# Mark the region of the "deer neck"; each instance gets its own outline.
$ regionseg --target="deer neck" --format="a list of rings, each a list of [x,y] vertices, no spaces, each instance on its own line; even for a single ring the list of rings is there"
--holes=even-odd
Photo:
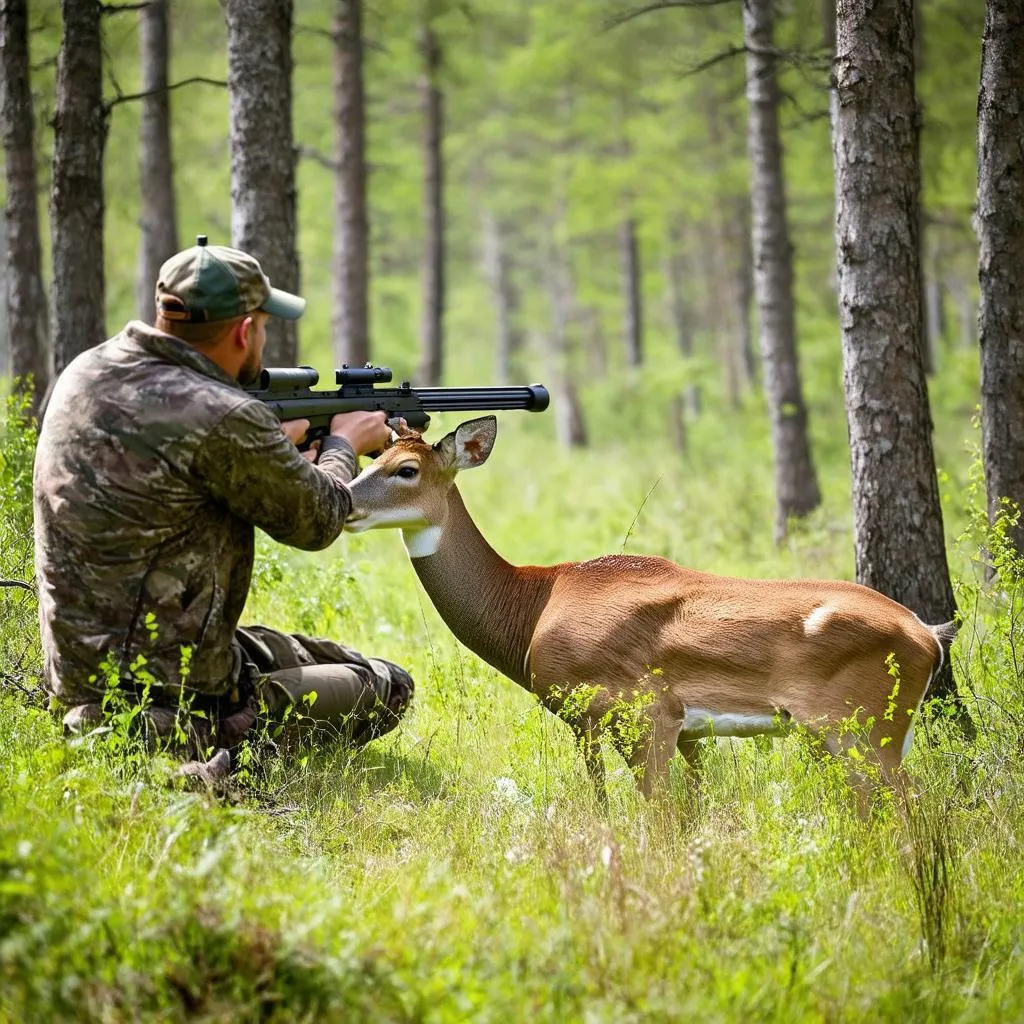
[[[523,687],[530,689],[527,659],[535,627],[549,597],[554,580],[554,571],[546,568],[513,566],[496,553],[484,538],[467,511],[456,486],[449,491],[446,521],[443,527],[431,527],[416,531],[403,530],[403,536],[415,570],[434,607],[458,639],[484,660]]]

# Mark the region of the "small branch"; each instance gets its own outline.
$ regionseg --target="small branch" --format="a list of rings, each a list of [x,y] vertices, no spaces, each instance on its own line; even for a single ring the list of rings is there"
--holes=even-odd
[[[334,171],[338,170],[338,163],[332,159],[315,147],[307,146],[299,144],[296,148],[296,152],[299,157],[309,159],[329,170]]]
[[[318,26],[312,26],[301,24],[296,24],[294,30],[296,34],[307,34],[325,38],[331,41],[332,43],[336,41],[336,35],[332,31]]]
[[[672,8],[686,8],[716,6],[726,3],[738,2],[736,0],[656,0],[641,7],[626,11],[621,14],[609,18],[605,25],[605,30],[611,30],[647,13]]]
[[[188,85],[199,83],[223,88],[227,88],[227,82],[223,80],[217,80],[201,76],[194,76],[169,85],[164,89],[158,89],[132,94],[126,94],[119,92],[117,96],[105,103],[105,107],[108,112],[115,106],[126,102],[139,100],[154,95],[175,90]]]
[[[27,582],[15,579],[0,579],[0,587],[21,588],[31,593],[35,593],[35,588]]]
[[[339,40],[336,33],[318,26],[302,25],[296,24],[294,30],[296,34],[307,34],[327,39],[335,46]],[[387,54],[389,52],[385,46],[377,41],[363,36],[362,43],[363,50]]]
[[[152,5],[150,2],[140,2],[138,3],[110,4],[101,4],[101,14],[106,15],[115,14],[124,12],[137,11],[145,9]]]
[[[681,77],[686,78],[700,73],[716,65],[739,55],[744,55],[748,52],[745,46],[731,46],[725,50],[701,62],[697,65],[682,73]]]

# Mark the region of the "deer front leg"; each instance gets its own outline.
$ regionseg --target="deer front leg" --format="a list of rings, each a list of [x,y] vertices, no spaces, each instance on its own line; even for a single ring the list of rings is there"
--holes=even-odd
[[[652,708],[646,720],[644,734],[632,742],[631,749],[621,751],[632,769],[639,788],[645,797],[650,798],[668,793],[669,763],[676,750],[682,724],[681,720],[670,717],[657,708]]]
[[[602,812],[607,813],[609,807],[606,783],[606,770],[599,735],[590,722],[583,718],[577,718],[568,722],[575,735],[594,789],[595,795]]]

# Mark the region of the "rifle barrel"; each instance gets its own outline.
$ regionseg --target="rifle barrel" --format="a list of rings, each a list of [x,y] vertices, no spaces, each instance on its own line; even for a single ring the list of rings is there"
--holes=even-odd
[[[441,412],[446,411],[479,411],[509,409],[522,409],[537,412],[545,410],[549,403],[549,393],[544,386],[538,384],[519,386],[429,388],[419,387],[414,389],[423,404],[425,410]]]

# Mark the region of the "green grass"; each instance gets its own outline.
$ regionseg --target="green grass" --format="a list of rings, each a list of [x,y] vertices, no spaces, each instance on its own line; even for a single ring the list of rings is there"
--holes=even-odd
[[[645,806],[622,760],[609,753],[611,810],[601,815],[567,728],[456,643],[422,594],[396,533],[341,540],[323,555],[300,554],[263,541],[247,619],[331,636],[409,667],[419,684],[413,709],[399,730],[356,754],[339,747],[264,766],[248,787],[224,801],[174,788],[167,759],[116,755],[102,736],[67,744],[32,687],[38,664],[32,595],[3,590],[0,739],[0,1019],[556,1021],[1014,1019],[1022,982],[1024,796],[1018,762],[1024,742],[1024,713],[1013,649],[1020,599],[972,583],[973,533],[951,546],[966,625],[954,649],[959,676],[969,683],[981,735],[972,748],[940,723],[919,732],[908,763],[916,794],[906,809],[884,800],[867,824],[854,815],[837,766],[817,763],[794,738],[761,750],[749,741],[720,741],[709,754],[705,790],[691,795],[682,763],[674,765],[669,804]],[[468,505],[493,543],[512,560],[544,562],[620,550],[661,553],[698,567],[750,575],[850,575],[847,481],[838,460],[825,461],[826,506],[780,550],[770,539],[770,466],[754,408],[724,431],[712,421],[695,424],[689,458],[624,439],[572,457],[552,449],[540,420],[508,414],[489,465],[459,479]],[[31,554],[26,501],[31,437],[9,427],[3,447],[0,575],[26,577]],[[952,536],[969,526],[968,456],[953,441],[944,489]],[[826,415],[817,427],[828,437],[836,424]],[[947,430],[971,435],[961,416]]]

